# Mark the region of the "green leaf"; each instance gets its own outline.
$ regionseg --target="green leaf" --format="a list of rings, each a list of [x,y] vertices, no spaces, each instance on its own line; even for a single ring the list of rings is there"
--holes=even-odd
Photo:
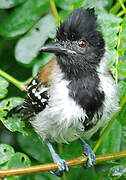
[[[9,111],[16,106],[20,104],[23,100],[23,98],[19,97],[12,97],[10,98],[9,98],[0,102],[0,108],[1,110],[5,110],[5,109]]]
[[[118,40],[117,33],[119,32],[120,24],[122,20],[123,19],[119,18],[112,14],[110,14],[105,11],[98,10],[96,11],[98,15],[98,21],[100,25],[101,29],[101,30],[103,34],[109,50],[114,50],[117,44],[117,38]]]
[[[120,60],[118,66],[118,73],[122,76],[126,77],[126,61],[124,61]]]
[[[20,4],[24,2],[26,0],[0,0],[0,9],[6,9],[11,8]]]
[[[93,168],[87,168],[83,169],[82,165],[81,167],[80,165],[78,169],[75,169],[75,167],[70,167],[69,171],[67,175],[67,180],[94,180],[94,174],[93,170],[94,172]]]
[[[12,12],[8,17],[4,19],[0,25],[0,35],[7,37],[11,37],[10,38],[18,36],[25,33],[25,32],[29,30],[48,9],[49,7],[49,0],[27,0],[26,2],[19,7],[18,7],[14,10]]]
[[[15,132],[17,131],[22,133],[24,135],[28,135],[28,133],[25,128],[25,124],[22,120],[21,122],[21,118],[14,116],[15,117],[8,118],[8,120],[1,119],[3,120],[1,120],[5,127],[10,130],[10,131]]]
[[[126,178],[126,166],[122,165],[124,166],[121,165],[117,165],[119,166],[115,166],[111,168],[110,167],[109,174],[111,177],[121,178],[120,177]]]
[[[23,133],[24,135],[28,135],[28,133],[25,129],[25,124],[22,120],[21,122],[21,117],[18,117],[18,115],[13,115],[12,117],[8,118],[6,118],[6,116],[8,112],[9,111],[14,107],[17,105],[19,105],[22,101],[24,99],[20,98],[12,97],[14,98],[10,98],[6,100],[3,100],[0,104],[0,118],[1,122],[5,125],[6,128],[13,132],[17,132],[16,131]]]
[[[121,127],[120,123],[116,120],[115,120],[106,136],[104,138],[98,149],[97,154],[104,154],[118,152],[120,151],[121,137]]]
[[[54,57],[54,54],[45,53],[43,54],[42,55],[40,58],[36,58],[35,61],[32,71],[33,76],[34,76],[39,72],[40,68],[41,68]]]
[[[92,0],[94,1],[90,0],[85,0],[83,6],[86,8],[95,8],[93,7],[100,9],[101,11],[106,9],[106,10],[110,9],[111,5],[112,7],[113,1],[114,0]]]
[[[62,147],[63,151],[62,155],[64,159],[70,159],[80,156],[82,153],[82,149],[83,151],[82,146],[82,145],[79,140],[75,140],[77,141],[74,141],[69,144],[63,144]],[[75,149],[74,151],[72,150]]]
[[[126,14],[124,18],[123,19],[123,21],[121,27],[122,25],[122,31],[120,33],[120,44],[118,50],[120,56],[124,56],[124,52],[126,51]]]
[[[4,178],[4,180],[20,180],[20,176],[11,176],[13,177]]]
[[[109,170],[107,169],[108,170],[103,170],[98,172],[94,178],[93,176],[93,180],[103,180],[101,179],[106,180],[113,180],[109,175]]]
[[[122,101],[126,94],[126,82],[124,81],[119,81],[118,85],[119,87],[119,91],[120,103]]]
[[[84,0],[68,0],[70,1],[66,0],[56,0],[56,5],[62,9],[67,10],[71,10],[82,6]]]
[[[6,96],[8,92],[8,90],[6,89],[9,85],[8,81],[7,81],[2,77],[0,75],[0,99],[4,98]]]
[[[0,164],[0,169],[8,169],[17,168],[26,167],[31,165],[31,162],[27,155],[26,155],[23,153],[18,152],[18,153],[13,154],[9,159],[9,160],[8,162],[1,165]],[[4,178],[4,180],[18,180],[22,177],[18,176],[14,176],[12,177]]]
[[[0,75],[0,89],[4,89],[8,87],[9,84],[8,81],[7,81],[2,77]]]
[[[8,164],[7,166],[8,161],[2,164],[0,164],[0,169],[8,169]]]
[[[18,152],[16,153],[12,156],[8,162],[8,167],[9,169],[14,168],[26,167],[31,165],[31,162],[28,156],[23,153]]]
[[[24,151],[32,157],[40,162],[46,163],[50,161],[51,160],[51,156],[47,146],[45,143],[42,143],[42,140],[38,139],[37,135],[27,136],[21,136],[21,134],[18,134],[17,138],[18,142],[23,150]]]
[[[2,99],[7,95],[8,91],[7,89],[0,89],[0,99]]]
[[[121,5],[120,1],[116,1],[114,4],[114,6],[110,9],[110,13],[116,14],[116,12],[117,14],[119,10],[121,6]],[[126,2],[124,1],[126,0],[121,0],[122,3]]]
[[[0,165],[8,161],[12,156],[13,154],[14,156],[14,149],[9,145],[4,144],[0,144]]]
[[[120,113],[119,114],[118,118],[122,126],[126,126],[126,103],[123,108],[122,108]]]
[[[108,56],[109,60],[108,65],[113,75],[113,76],[115,80],[116,74],[115,62],[116,58],[116,50],[108,50],[109,58]]]
[[[48,15],[47,15],[40,19],[40,21],[34,26],[32,28],[24,37],[20,39],[16,47],[15,54],[16,59],[20,62],[25,64],[29,64],[37,55],[40,50],[40,48],[45,42],[48,38],[54,38],[56,33],[56,30],[55,19],[52,14]]]
[[[41,173],[37,174],[29,175],[26,175],[20,178],[20,180],[60,180],[60,178],[54,175],[54,176],[47,172],[43,173],[39,174]]]

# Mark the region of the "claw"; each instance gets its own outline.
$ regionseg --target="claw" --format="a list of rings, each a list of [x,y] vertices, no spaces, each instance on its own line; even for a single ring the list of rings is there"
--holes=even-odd
[[[88,168],[94,165],[95,158],[95,154],[88,144],[81,138],[80,139],[80,140],[83,145],[83,155],[84,153],[87,157],[88,155],[88,161],[86,167],[87,168]]]
[[[65,160],[60,158],[59,155],[56,160],[55,160],[58,166],[58,170],[52,171],[51,172],[51,173],[60,177],[63,175],[63,172],[68,172],[69,170],[68,166],[67,165]]]
[[[68,172],[69,170],[68,166],[67,165],[65,160],[60,158],[57,162],[58,168],[58,170],[52,171],[51,172],[51,173],[60,177],[63,175],[63,172]]]
[[[49,148],[53,158],[54,162],[56,162],[58,166],[58,170],[53,171],[49,171],[52,173],[50,174],[56,175],[60,177],[63,175],[63,172],[68,172],[69,170],[69,169],[67,165],[65,160],[59,157],[60,156],[56,153],[51,144],[48,140],[47,143],[47,144]]]

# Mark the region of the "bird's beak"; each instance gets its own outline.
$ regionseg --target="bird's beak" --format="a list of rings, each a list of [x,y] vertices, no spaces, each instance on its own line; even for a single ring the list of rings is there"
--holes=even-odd
[[[42,52],[46,52],[58,54],[67,54],[76,55],[76,52],[72,50],[66,48],[61,45],[57,42],[53,42],[53,43],[48,44],[42,47],[41,47],[40,51]]]

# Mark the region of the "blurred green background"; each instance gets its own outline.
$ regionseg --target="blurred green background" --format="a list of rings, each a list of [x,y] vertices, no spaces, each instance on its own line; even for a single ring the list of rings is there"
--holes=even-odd
[[[120,103],[126,94],[126,0],[68,0],[21,0],[0,0],[0,121],[1,119],[0,128],[0,168],[2,169],[22,167],[44,163],[52,162],[52,160],[47,146],[41,142],[28,123],[26,124],[20,120],[20,116],[16,116],[7,120],[5,118],[7,112],[22,101],[25,95],[17,86],[16,82],[12,80],[12,84],[6,80],[7,75],[2,76],[4,71],[18,80],[18,83],[24,85],[24,82],[35,75],[43,65],[51,59],[55,55],[43,53],[43,54],[39,52],[40,47],[47,42],[51,41],[55,38],[56,30],[61,20],[62,22],[73,9],[80,7],[89,8],[94,7],[97,15],[99,24],[101,25],[100,30],[103,34],[108,48],[109,57],[108,62],[109,66],[118,85],[119,89]],[[69,172],[61,180],[103,180],[119,179],[123,180],[126,179],[126,159],[121,159],[123,160],[104,162],[104,164],[98,165],[88,169],[84,169],[82,166],[71,167]],[[118,152],[122,150],[126,150],[126,105],[124,105],[120,113],[112,125],[112,126],[100,145],[96,153],[100,155],[108,153]],[[71,159],[80,155],[82,150],[80,143],[76,141],[66,145],[60,146],[55,143],[55,148],[58,153],[59,151],[62,158]],[[8,178],[4,178],[4,180],[58,180],[59,178],[46,172],[38,174],[12,177]],[[102,131],[99,131],[92,139],[87,141],[93,149]],[[55,4],[56,10],[54,7]]]

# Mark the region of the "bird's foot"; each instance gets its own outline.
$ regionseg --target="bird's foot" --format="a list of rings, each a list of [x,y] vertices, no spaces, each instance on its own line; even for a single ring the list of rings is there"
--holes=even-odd
[[[47,144],[49,148],[53,158],[54,162],[57,163],[58,167],[58,170],[53,171],[49,171],[52,173],[50,174],[54,174],[60,177],[63,175],[63,172],[68,172],[69,169],[67,165],[65,160],[61,158],[60,157],[55,151],[52,145],[49,141],[46,141]]]
[[[60,158],[57,153],[55,157],[55,162],[56,162],[58,166],[58,170],[53,171],[49,171],[52,172],[50,173],[56,175],[60,177],[63,175],[63,172],[68,172],[69,170],[68,166],[67,165],[65,160]]]
[[[88,168],[94,165],[95,158],[95,154],[89,145],[81,138],[80,139],[80,140],[83,146],[83,155],[84,153],[87,157],[88,155],[88,160],[86,166],[86,168]]]

